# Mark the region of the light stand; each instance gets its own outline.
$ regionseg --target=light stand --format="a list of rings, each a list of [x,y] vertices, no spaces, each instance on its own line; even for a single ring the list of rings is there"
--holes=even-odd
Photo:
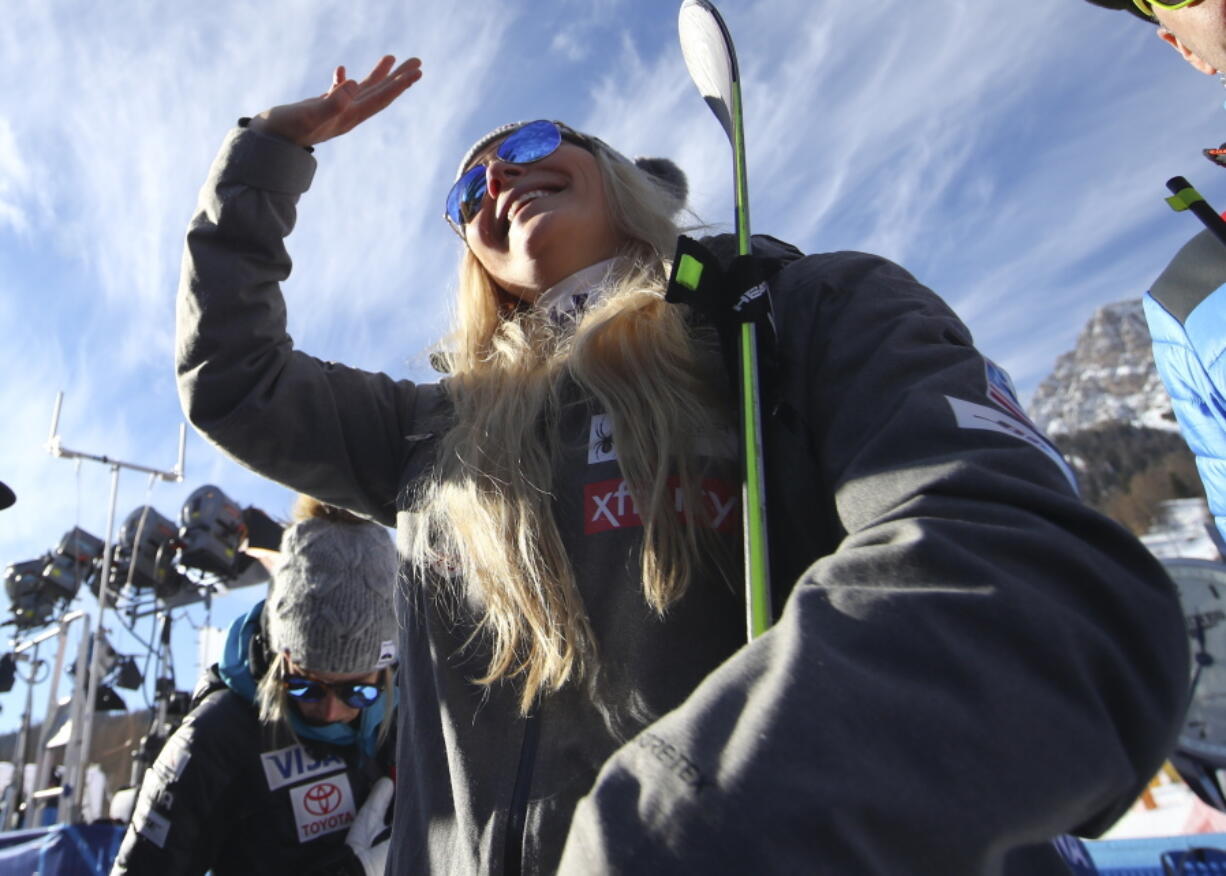
[[[38,668],[46,663],[37,659],[39,639],[19,644],[13,654],[18,655],[27,650],[33,649],[27,659],[30,661],[30,675],[27,680],[25,704],[22,716],[14,754],[14,771],[12,780],[4,792],[3,815],[0,826],[4,830],[15,829],[18,825],[20,809],[24,790],[24,778],[33,703],[33,692],[37,677]]]
[[[158,642],[158,658],[156,666],[154,709],[148,732],[141,740],[139,749],[135,753],[130,781],[131,788],[139,789],[145,773],[156,757],[168,736],[169,705],[174,696],[173,680],[165,673],[170,661],[169,653],[172,621],[170,610],[158,611],[160,631]]]
[[[125,469],[147,473],[154,479],[175,482],[183,481],[186,433],[184,424],[180,424],[178,458],[175,468],[169,472],[113,459],[103,455],[88,454],[62,447],[58,427],[63,398],[61,391],[56,398],[48,441],[48,450],[55,457],[93,461],[108,465],[111,470],[111,483],[104,551],[99,583],[99,611],[93,634],[93,647],[84,695],[81,689],[81,673],[76,676],[71,734],[66,752],[59,818],[60,823],[76,823],[80,821],[84,787],[83,779],[91,741],[104,640],[103,622],[109,596],[115,514],[120,470]],[[78,669],[83,668],[79,658]]]
[[[45,716],[40,729],[37,749],[39,753],[31,797],[32,805],[27,807],[30,816],[26,821],[26,827],[35,827],[46,802],[45,797],[37,796],[37,792],[45,787],[48,781],[51,767],[51,758],[47,750],[47,744],[51,737],[52,727],[58,707],[58,692],[67,646],[68,627],[75,621],[82,618],[86,629],[89,625],[89,617],[85,612],[77,610],[64,614],[54,629],[42,634],[43,638],[50,636],[58,636],[57,648]],[[86,641],[87,637],[83,635],[81,641]]]

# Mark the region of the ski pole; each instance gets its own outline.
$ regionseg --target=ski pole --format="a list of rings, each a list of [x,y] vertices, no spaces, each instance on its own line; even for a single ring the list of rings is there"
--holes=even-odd
[[[750,256],[751,248],[743,117],[738,66],[730,33],[715,7],[706,0],[685,0],[680,7],[678,25],[681,48],[690,77],[727,134],[733,155],[738,256]],[[747,632],[750,641],[770,627],[773,620],[769,576],[764,462],[763,458],[757,325],[751,320],[743,320],[740,325],[738,350],[739,368],[738,388],[742,451],[742,498],[745,557]]]

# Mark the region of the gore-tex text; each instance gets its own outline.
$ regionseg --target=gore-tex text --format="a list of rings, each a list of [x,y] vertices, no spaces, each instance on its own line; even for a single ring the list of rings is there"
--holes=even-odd
[[[682,782],[698,793],[711,784],[694,762],[675,746],[659,736],[650,732],[643,732],[637,740],[637,745],[647,752],[669,772]]]

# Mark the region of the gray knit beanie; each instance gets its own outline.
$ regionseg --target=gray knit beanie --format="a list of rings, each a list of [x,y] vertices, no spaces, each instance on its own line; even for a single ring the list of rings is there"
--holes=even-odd
[[[281,540],[281,557],[272,577],[265,615],[269,646],[274,654],[286,652],[297,667],[311,671],[341,674],[367,673],[395,662],[396,625],[392,598],[398,571],[397,555],[390,536],[380,525],[332,515],[307,518],[287,528]]]
[[[596,145],[615,160],[636,166],[675,200],[679,209],[684,206],[688,193],[688,184],[684,171],[670,159],[661,157],[637,157],[632,161],[600,139],[577,131],[562,123],[555,121],[564,134],[568,134],[590,145]],[[456,173],[456,180],[462,175],[478,154],[495,141],[507,136],[530,122],[521,121],[503,125],[491,131],[476,141],[465,154]]]

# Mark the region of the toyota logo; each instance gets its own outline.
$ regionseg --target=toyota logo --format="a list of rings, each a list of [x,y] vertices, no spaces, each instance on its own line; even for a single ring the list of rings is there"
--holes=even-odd
[[[336,785],[325,782],[308,789],[305,794],[303,800],[304,807],[310,814],[318,816],[326,815],[334,811],[342,804],[342,792]]]

